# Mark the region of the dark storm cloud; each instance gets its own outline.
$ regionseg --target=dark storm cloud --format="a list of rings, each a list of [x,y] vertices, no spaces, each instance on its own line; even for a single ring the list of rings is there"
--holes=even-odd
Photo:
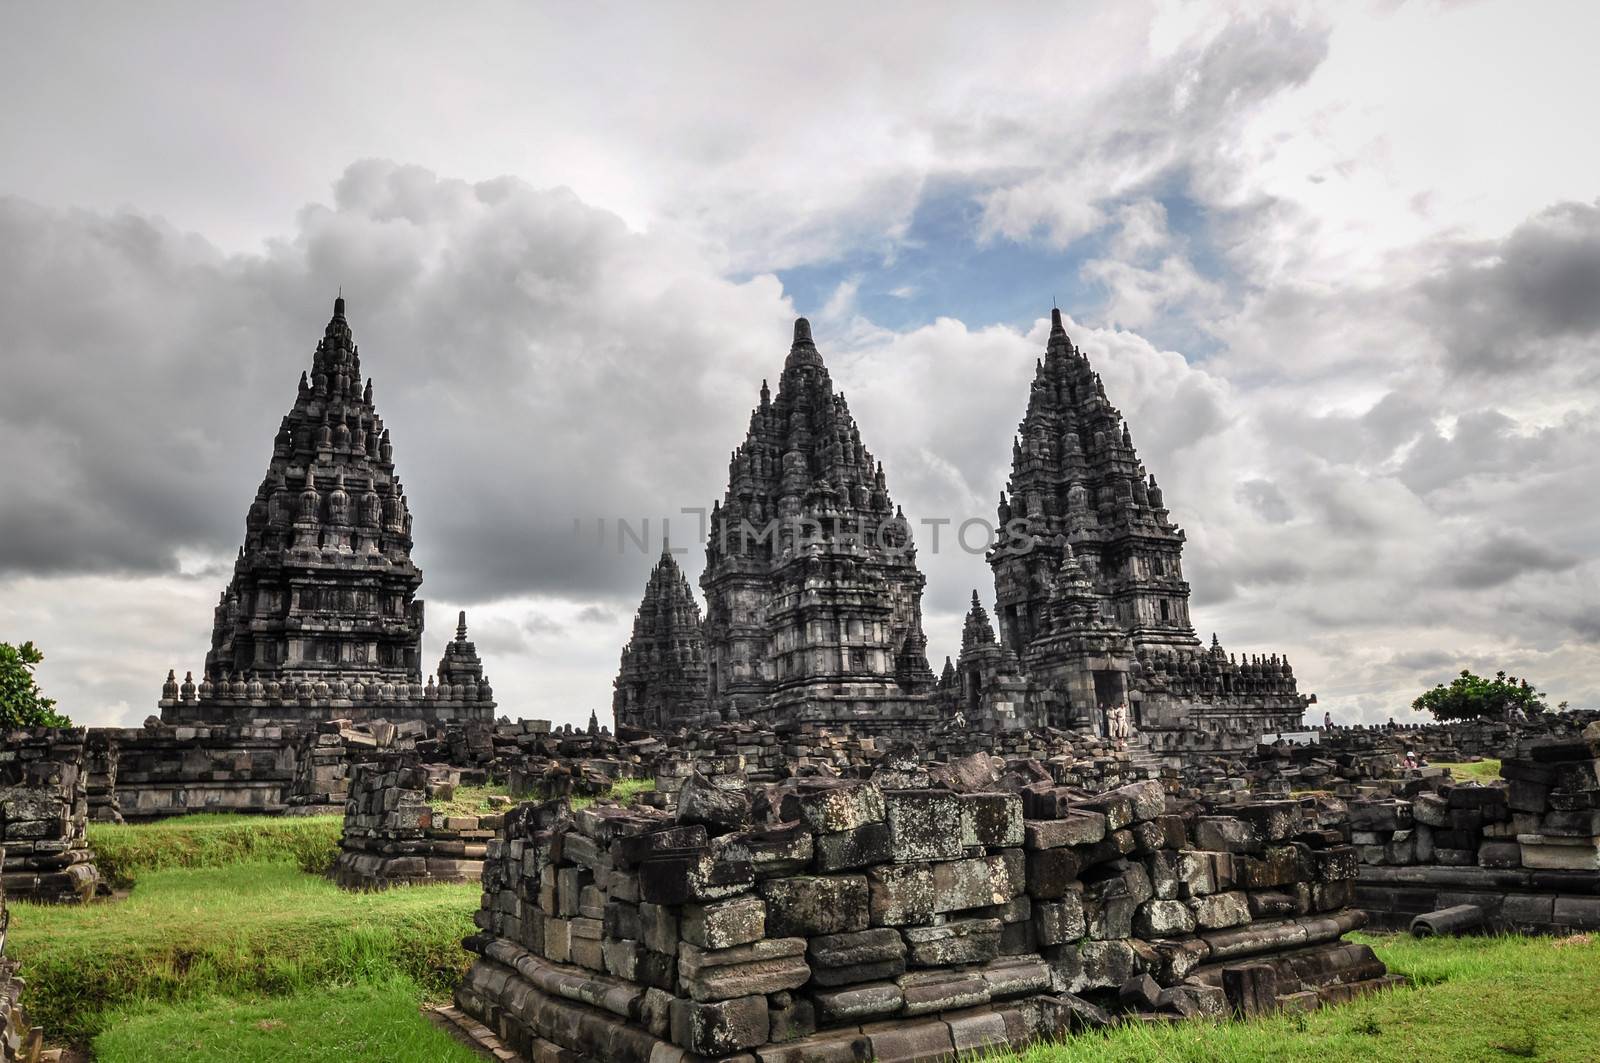
[[[1517,227],[1502,240],[1458,247],[1446,267],[1421,285],[1423,319],[1442,336],[1451,368],[1466,374],[1502,374],[1547,365],[1563,355],[1573,342],[1592,341],[1600,330],[1600,204],[1568,202],[1550,207]],[[1597,351],[1591,343],[1581,356],[1593,362]]]
[[[426,170],[370,160],[350,167],[335,189],[334,206],[302,210],[297,231],[260,254],[227,255],[152,218],[43,210],[13,199],[0,201],[0,317],[7,321],[7,387],[0,392],[0,439],[14,458],[0,467],[0,573],[172,572],[186,554],[230,555],[239,541],[245,509],[263,473],[277,421],[287,409],[341,284],[379,409],[394,434],[397,467],[416,511],[417,554],[432,596],[477,602],[536,590],[569,595],[635,594],[660,541],[639,556],[574,535],[574,521],[653,521],[711,501],[719,491],[724,454],[739,440],[762,375],[775,376],[785,353],[787,307],[773,279],[725,282],[687,246],[631,233],[616,216],[584,205],[565,190],[541,191],[509,178],[473,184],[438,179]]]
[[[1502,530],[1493,532],[1445,564],[1444,569],[1451,583],[1465,590],[1477,590],[1498,586],[1532,573],[1568,571],[1580,563],[1581,558],[1536,540],[1528,533],[1517,530]]]

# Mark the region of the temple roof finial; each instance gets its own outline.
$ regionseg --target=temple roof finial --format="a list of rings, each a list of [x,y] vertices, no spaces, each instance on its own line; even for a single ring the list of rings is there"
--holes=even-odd
[[[1052,323],[1051,332],[1052,336],[1059,334],[1065,334],[1061,313],[1059,308],[1053,305],[1051,317]]]
[[[785,365],[786,369],[801,365],[823,366],[822,360],[813,339],[809,322],[804,316],[795,319],[793,343]]]
[[[465,641],[467,637],[466,611],[462,610],[458,614],[458,622],[456,632],[456,641]]]

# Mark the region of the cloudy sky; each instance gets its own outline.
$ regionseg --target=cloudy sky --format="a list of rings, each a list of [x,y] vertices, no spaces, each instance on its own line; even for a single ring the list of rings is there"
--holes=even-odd
[[[0,639],[42,644],[41,682],[80,723],[137,723],[151,712],[167,668],[199,668],[250,499],[340,285],[413,505],[432,662],[464,606],[505,713],[577,723],[609,705],[611,676],[655,550],[616,549],[617,518],[691,546],[695,509],[719,497],[762,379],[779,374],[793,315],[809,315],[833,375],[912,521],[991,516],[1055,298],[1184,527],[1196,625],[1235,651],[1287,652],[1306,689],[1343,721],[1407,718],[1410,697],[1462,667],[1514,670],[1573,706],[1600,702],[1600,139],[1593,135],[1600,8],[1588,3],[769,5],[226,4],[5,4],[0,20]],[[933,663],[955,650],[970,589],[994,590],[982,559],[920,535]],[[680,557],[694,581],[704,553]]]

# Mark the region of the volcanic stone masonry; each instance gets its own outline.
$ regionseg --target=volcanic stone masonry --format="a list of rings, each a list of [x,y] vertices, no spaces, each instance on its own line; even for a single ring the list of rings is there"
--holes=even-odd
[[[632,637],[622,652],[621,668],[614,684],[613,717],[619,735],[625,729],[649,732],[669,731],[699,723],[706,711],[707,665],[702,617],[688,583],[671,552],[669,544],[664,541],[662,555],[652,570],[634,623]]]
[[[420,652],[425,610],[416,595],[423,577],[412,559],[412,516],[395,470],[390,432],[374,408],[372,379],[362,385],[361,360],[339,298],[313,358],[310,376],[302,371],[296,401],[279,426],[267,472],[247,513],[245,538],[230,581],[215,609],[212,644],[198,685],[189,673],[181,683],[169,672],[160,703],[163,722],[225,724],[314,721],[329,718],[448,721],[493,720],[495,703],[462,623],[439,668],[439,685],[422,683]]]
[[[429,794],[438,784],[430,779],[430,768],[421,764],[414,753],[387,753],[355,767],[346,807],[339,853],[330,874],[337,884],[347,889],[370,890],[401,884],[472,881],[481,874],[485,847],[503,821],[499,814],[476,816],[447,816],[436,814],[427,801]]]
[[[1349,811],[1361,864],[1357,901],[1380,924],[1401,929],[1416,916],[1468,904],[1481,912],[1475,919],[1491,929],[1514,932],[1600,932],[1600,724],[1597,720],[1575,739],[1531,741],[1501,763],[1502,786],[1446,785],[1436,777],[1406,787],[1405,797],[1351,801]]]
[[[85,768],[85,731],[81,728],[34,728],[0,734],[0,849],[4,850],[0,882],[11,897],[41,902],[83,903],[93,896],[101,880],[87,839],[88,783]]]
[[[18,975],[18,965],[5,957],[10,914],[6,906],[6,892],[3,879],[0,879],[0,1060],[4,1063],[36,1063],[42,1049],[42,1028],[30,1026],[20,1004],[20,996],[26,984]],[[5,849],[0,845],[0,863],[4,863]]]
[[[1020,762],[1003,776],[986,757],[956,775],[979,789],[885,789],[870,781],[812,778],[737,792],[692,775],[683,785],[676,813],[601,804],[573,813],[562,802],[518,806],[487,851],[479,932],[465,942],[478,957],[456,995],[457,1004],[526,1057],[641,1063],[733,1056],[770,1063],[937,1059],[1109,1023],[1116,1013],[1191,1016],[1311,1008],[1394,982],[1368,947],[1339,940],[1366,921],[1349,903],[1358,862],[1339,827],[1312,802],[1246,802],[1207,814],[1150,780],[1091,796]]]
[[[713,506],[702,587],[707,603],[705,626],[709,709],[717,717],[763,723],[846,722],[863,733],[924,733],[938,718],[921,617],[922,576],[907,521],[888,496],[884,468],[866,449],[843,394],[837,394],[805,319],[799,318],[775,398],[764,381],[746,439],[731,456],[727,494]]]
[[[958,663],[949,661],[937,681],[928,665],[921,615],[923,585],[908,524],[888,495],[883,467],[865,448],[842,394],[837,394],[804,318],[799,320],[775,398],[764,383],[745,441],[731,457],[727,492],[712,514],[702,586],[707,602],[703,625],[670,556],[653,571],[617,681],[614,708],[618,728],[669,731],[708,721],[748,719],[780,730],[807,722],[848,728],[860,734],[921,740],[955,719],[957,729],[1002,732],[1047,726],[1109,736],[1114,707],[1126,707],[1136,750],[1174,763],[1210,753],[1249,751],[1261,734],[1299,730],[1306,704],[1287,659],[1277,655],[1234,658],[1215,639],[1206,649],[1194,633],[1181,563],[1184,534],[1171,520],[1161,490],[1140,462],[1129,431],[1083,352],[1072,345],[1057,309],[1014,446],[1011,477],[997,509],[1002,535],[989,553],[998,601],[999,637],[975,591]],[[703,643],[708,667],[699,719],[693,691],[700,679],[695,650]]]
[[[1050,335],[1013,448],[1011,478],[996,511],[1005,535],[988,556],[994,572],[1002,653],[983,638],[965,639],[958,669],[961,704],[974,727],[1022,713],[1030,722],[1108,734],[1108,709],[1126,704],[1134,727],[1158,753],[1175,755],[1212,750],[1248,750],[1262,733],[1299,730],[1307,699],[1299,694],[1288,661],[1275,655],[1237,661],[1214,640],[1203,650],[1189,618],[1189,586],[1182,575],[1183,532],[1171,520],[1160,487],[1138,459],[1127,424],[1108,400],[1100,376],[1066,335],[1059,310],[1053,310]]]

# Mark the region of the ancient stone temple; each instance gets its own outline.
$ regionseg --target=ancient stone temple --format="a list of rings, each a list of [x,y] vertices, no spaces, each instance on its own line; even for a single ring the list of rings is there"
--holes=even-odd
[[[1100,377],[1063,329],[1060,312],[1053,310],[1051,332],[1014,445],[1012,475],[998,506],[999,522],[1011,531],[991,553],[1002,641],[1014,653],[1030,686],[1028,713],[1033,722],[1105,732],[1108,708],[1125,705],[1134,726],[1161,752],[1247,747],[1262,733],[1299,728],[1305,704],[1287,661],[1276,656],[1235,661],[1215,642],[1203,649],[1189,617],[1189,586],[1182,576],[1183,531],[1171,520],[1160,489],[1139,460],[1128,426],[1107,397]],[[1007,659],[995,655],[980,638],[967,640],[958,666],[967,703],[976,704],[984,687],[1010,678]]]
[[[935,686],[922,630],[921,596],[925,580],[918,568],[908,524],[889,498],[883,467],[865,448],[844,396],[836,393],[807,321],[801,317],[774,397],[764,381],[745,441],[731,456],[727,494],[713,509],[702,588],[707,599],[706,634],[710,706],[717,714],[771,724],[806,721],[854,722],[862,731],[918,730],[935,717],[929,695]]]
[[[634,623],[632,637],[622,651],[620,672],[614,682],[613,712],[616,727],[655,731],[671,730],[698,722],[706,711],[707,669],[704,634],[700,610],[685,576],[664,541],[661,557],[652,569]]]
[[[314,353],[310,374],[302,373],[295,402],[276,433],[268,469],[247,514],[245,538],[230,581],[215,610],[212,644],[199,683],[169,674],[161,702],[163,722],[237,723],[255,720],[302,720],[338,717],[491,721],[495,705],[463,627],[441,665],[450,675],[422,686],[421,647],[425,608],[416,596],[423,576],[412,560],[412,517],[394,463],[390,433],[374,407],[372,379],[365,378],[341,297]]]

